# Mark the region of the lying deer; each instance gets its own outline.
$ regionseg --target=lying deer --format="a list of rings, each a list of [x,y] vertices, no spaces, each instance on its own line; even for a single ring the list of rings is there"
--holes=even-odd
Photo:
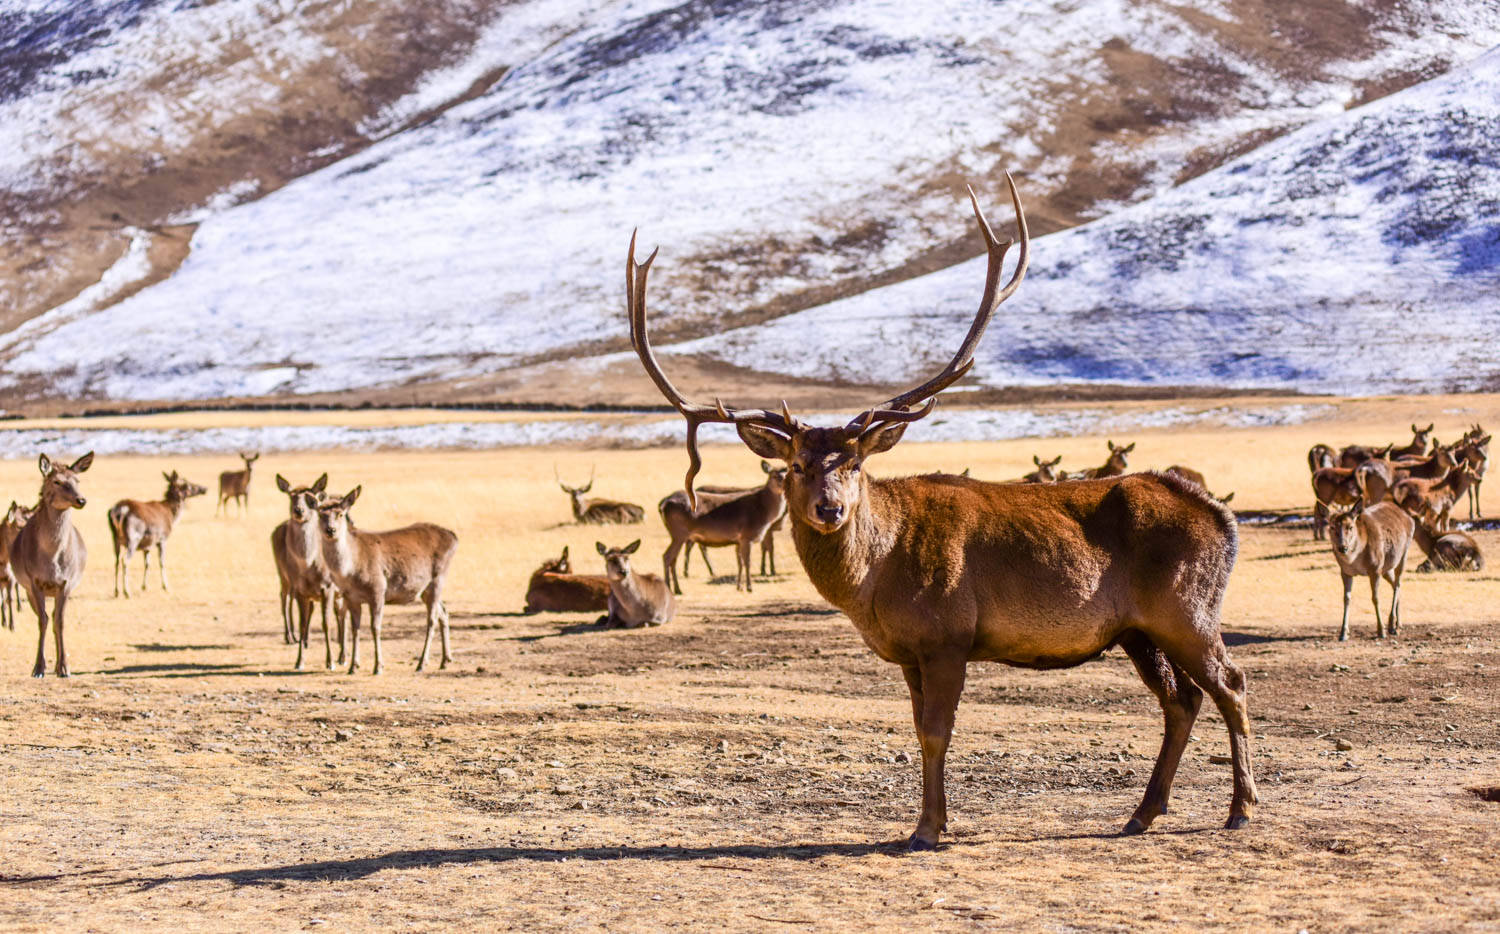
[[[1042,461],[1038,455],[1033,455],[1033,462],[1037,469],[1021,477],[1023,483],[1052,483],[1057,481],[1061,472],[1056,470],[1062,458],[1061,454],[1049,461]]]
[[[1136,446],[1135,441],[1125,446],[1117,446],[1111,441],[1107,441],[1109,455],[1103,466],[1077,471],[1059,473],[1060,480],[1101,479],[1123,475],[1128,467],[1127,456]]]
[[[604,559],[610,590],[606,615],[599,618],[598,622],[606,627],[635,628],[660,625],[675,617],[675,598],[664,580],[654,575],[637,572],[631,568],[629,556],[636,552],[642,542],[638,539],[623,548],[610,549],[601,542],[596,543],[597,550]]]
[[[991,661],[1041,669],[1079,666],[1115,644],[1124,649],[1163,708],[1166,723],[1163,745],[1142,801],[1124,832],[1141,833],[1166,809],[1172,780],[1206,689],[1214,699],[1229,729],[1235,788],[1227,827],[1244,827],[1255,804],[1245,675],[1230,659],[1219,629],[1222,600],[1238,548],[1234,516],[1197,487],[1156,473],[1060,484],[1003,484],[945,475],[876,480],[864,468],[869,459],[896,446],[909,424],[932,413],[937,395],[971,370],[974,351],[995,309],[1018,289],[1028,263],[1029,241],[1018,193],[1007,175],[1020,233],[1020,259],[1007,286],[998,282],[1009,242],[997,241],[974,200],[975,214],[987,247],[989,268],[979,311],[956,355],[938,375],[835,428],[811,427],[794,418],[784,403],[780,412],[689,402],[662,371],[647,334],[646,282],[657,252],[638,265],[632,240],[626,267],[632,345],[658,390],[688,420],[688,491],[701,463],[695,441],[703,423],[731,423],[751,452],[789,464],[786,493],[793,541],[811,581],[823,597],[846,614],[878,657],[903,667],[922,751],[923,805],[909,848],[932,849],[948,824],[943,768],[969,661]]]
[[[32,516],[34,510],[23,507],[13,500],[8,508],[4,521],[0,525],[0,620],[11,631],[15,631],[15,612],[21,608],[20,589],[10,562],[10,555],[16,538]]]
[[[1484,561],[1479,546],[1472,537],[1461,531],[1440,532],[1422,517],[1413,516],[1415,523],[1413,540],[1427,557],[1415,570],[1422,573],[1441,571],[1484,570]]]
[[[319,603],[325,647],[325,669],[334,670],[335,662],[332,656],[329,617],[332,609],[340,647],[338,665],[345,661],[345,640],[348,612],[325,561],[317,526],[318,508],[323,501],[328,478],[326,472],[307,487],[293,487],[280,473],[275,476],[277,488],[289,497],[289,516],[272,531],[270,542],[274,561],[280,581],[280,605],[286,642],[297,641],[296,670],[302,670],[304,650],[308,645],[313,602]],[[295,626],[293,618],[294,607],[296,611]]]
[[[1426,517],[1439,531],[1448,531],[1451,527],[1451,511],[1454,505],[1465,496],[1478,476],[1468,461],[1461,461],[1457,467],[1434,481],[1411,477],[1398,481],[1390,491],[1392,499],[1410,514],[1417,517]]]
[[[674,594],[682,594],[675,567],[677,556],[685,544],[736,545],[737,561],[736,587],[751,592],[751,549],[754,544],[763,540],[769,529],[786,511],[785,488],[786,468],[776,468],[762,460],[761,466],[767,478],[763,486],[747,492],[707,495],[717,497],[714,501],[699,495],[700,509],[694,510],[684,492],[674,492],[659,502],[659,513],[671,539],[663,555],[664,579],[671,583]]]
[[[608,578],[601,575],[572,574],[567,547],[565,545],[560,558],[548,560],[531,576],[526,595],[524,613],[551,612],[582,612],[608,609],[610,587]]]
[[[324,501],[318,508],[323,560],[342,595],[350,616],[351,641],[349,673],[359,669],[359,625],[362,606],[369,606],[374,653],[373,675],[382,671],[381,632],[385,605],[423,602],[427,610],[426,634],[416,670],[424,670],[434,632],[441,625],[441,670],[452,660],[449,643],[449,615],[442,601],[443,585],[457,546],[457,535],[451,531],[428,522],[380,533],[357,530],[348,512],[361,493],[362,486],[357,486],[342,498]]]
[[[218,500],[215,516],[219,515],[222,508],[227,515],[226,502],[233,499],[237,506],[237,510],[241,509],[248,512],[248,492],[253,464],[260,456],[259,452],[248,454],[241,452],[240,456],[245,464],[243,471],[228,471],[220,473]]]
[[[163,501],[120,500],[107,513],[114,554],[114,571],[115,597],[129,597],[128,574],[128,560],[139,550],[144,558],[140,591],[146,591],[149,572],[149,551],[153,546],[157,549],[160,579],[163,591],[169,590],[165,570],[164,545],[181,513],[187,499],[207,493],[206,487],[190,482],[175,471],[162,474],[168,484]]]
[[[1343,584],[1343,616],[1338,639],[1346,642],[1349,636],[1349,610],[1355,574],[1369,577],[1376,620],[1376,639],[1385,638],[1387,631],[1393,636],[1398,632],[1401,581],[1406,555],[1413,537],[1414,521],[1393,503],[1381,502],[1368,506],[1359,498],[1345,508],[1329,507],[1329,531],[1335,558],[1341,572]],[[1382,622],[1378,598],[1378,583],[1383,577],[1393,589],[1388,621]]]
[[[20,587],[25,590],[39,623],[39,639],[33,677],[43,677],[45,670],[44,648],[48,624],[45,599],[52,596],[56,651],[55,675],[69,677],[64,641],[65,609],[69,598],[81,579],[86,563],[87,552],[82,536],[71,521],[71,510],[84,508],[86,501],[80,491],[79,475],[88,470],[94,460],[92,451],[68,466],[54,463],[44,454],[39,457],[39,468],[44,478],[35,512],[16,538],[9,557]]]
[[[586,485],[576,488],[569,487],[557,477],[559,485],[570,497],[575,522],[582,524],[636,524],[644,521],[644,508],[632,503],[602,499],[585,499],[583,495],[591,490],[594,475],[592,468],[589,481]]]

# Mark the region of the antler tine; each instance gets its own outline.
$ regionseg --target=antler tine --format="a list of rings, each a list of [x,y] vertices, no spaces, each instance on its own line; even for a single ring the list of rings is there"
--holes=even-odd
[[[951,361],[937,376],[913,389],[898,395],[877,408],[881,410],[906,410],[916,403],[932,397],[960,379],[973,365],[973,355],[988,324],[998,306],[1012,296],[1019,287],[1029,265],[1029,232],[1017,188],[1008,171],[1005,176],[1015,210],[1020,248],[1017,267],[1010,281],[1002,288],[997,288],[1006,253],[1015,241],[996,239],[971,187],[969,194],[979,228],[986,243],[988,264],[985,288],[978,312],[965,338]]]
[[[924,405],[914,410],[878,408],[868,410],[855,417],[846,425],[846,429],[856,430],[861,434],[877,423],[914,422],[927,416],[934,408],[937,402],[936,397],[929,397]]]

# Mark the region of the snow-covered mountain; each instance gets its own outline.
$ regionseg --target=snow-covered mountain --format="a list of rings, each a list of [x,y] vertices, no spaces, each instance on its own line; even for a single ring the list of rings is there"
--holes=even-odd
[[[1483,158],[1414,158],[1403,149],[1440,132],[1446,117],[1423,118],[1426,99],[1462,109],[1462,92],[1414,91],[1416,104],[1351,106],[1476,56],[1500,40],[1500,9],[1463,0],[1412,2],[1229,0],[1009,0],[911,5],[880,0],[657,0],[399,4],[0,0],[0,179],[13,215],[0,229],[20,283],[79,283],[0,344],[0,394],[8,408],[30,399],[179,400],[375,391],[471,381],[542,361],[587,368],[621,346],[620,269],[630,228],[666,246],[652,292],[660,336],[703,358],[757,371],[865,382],[890,341],[913,337],[919,362],[949,345],[954,300],[970,307],[979,272],[955,263],[978,251],[958,192],[974,179],[1001,220],[999,169],[1016,170],[1037,232],[1107,215],[1079,231],[1037,238],[1034,274],[987,342],[980,377],[991,384],[1084,381],[1358,386],[1308,363],[1320,350],[1281,352],[1272,340],[1282,330],[1306,344],[1323,333],[1317,302],[1385,331],[1401,306],[1381,297],[1380,284],[1444,251],[1450,231],[1415,233],[1385,252],[1360,251],[1368,276],[1244,267],[1272,254],[1312,252],[1317,229],[1357,242],[1362,223],[1334,193],[1291,197],[1290,178],[1405,207],[1430,166],[1462,171],[1468,191],[1487,190]],[[113,249],[70,254],[111,260],[90,280],[62,259],[34,258],[42,229],[85,230],[84,218],[59,206],[126,178],[126,188],[195,160],[211,161],[219,188],[115,221]],[[401,9],[455,24],[422,69],[362,68],[360,8]],[[268,146],[279,109],[298,140],[270,175],[236,179],[212,151],[248,119]],[[1410,177],[1396,194],[1298,159],[1321,164],[1400,161]],[[92,34],[67,17],[42,43],[24,31],[64,10],[108,25]],[[1422,313],[1467,280],[1447,265],[1415,306]],[[1361,137],[1321,154],[1287,148],[1340,127]],[[1461,77],[1489,95],[1463,114],[1489,119],[1493,68],[1475,66]],[[1298,126],[1305,129],[1196,182],[1177,183]],[[343,104],[338,125],[307,132],[308,115],[329,99]],[[1413,369],[1394,376],[1408,387],[1438,386]],[[1285,286],[1285,304],[1253,286]],[[945,272],[865,292],[937,268]]]

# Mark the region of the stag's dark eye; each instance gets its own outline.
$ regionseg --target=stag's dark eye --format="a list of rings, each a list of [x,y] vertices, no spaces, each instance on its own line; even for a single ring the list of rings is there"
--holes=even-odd
[[[804,472],[803,466],[799,463],[792,463],[789,468],[791,473],[798,475],[802,475]]]

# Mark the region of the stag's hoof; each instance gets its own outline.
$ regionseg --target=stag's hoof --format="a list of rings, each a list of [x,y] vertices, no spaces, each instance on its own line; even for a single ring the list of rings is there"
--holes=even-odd
[[[1132,817],[1127,823],[1120,833],[1121,836],[1130,836],[1142,834],[1148,829],[1148,824],[1137,817]]]
[[[1245,815],[1231,815],[1225,825],[1225,829],[1232,830],[1237,830],[1245,827],[1250,823],[1250,818]]]
[[[906,848],[907,852],[919,852],[934,851],[938,848],[936,839],[929,840],[923,837],[918,833],[914,833],[909,839]]]

